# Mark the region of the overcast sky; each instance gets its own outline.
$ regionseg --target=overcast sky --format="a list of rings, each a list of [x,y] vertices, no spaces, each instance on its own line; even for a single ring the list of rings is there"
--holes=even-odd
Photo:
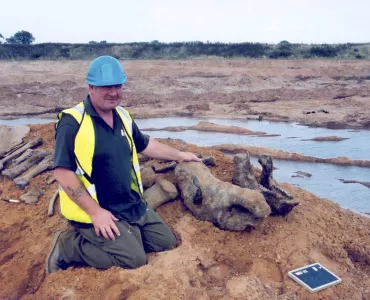
[[[184,41],[257,42],[277,43],[283,40],[299,43],[325,43],[370,42],[370,0],[226,0],[116,0],[61,0],[57,1],[35,0],[5,0],[0,6],[0,33],[6,38],[21,30],[30,31],[36,39],[36,43],[50,42],[85,43],[92,40],[97,41],[105,40],[109,42],[134,42],[158,40],[162,42]]]

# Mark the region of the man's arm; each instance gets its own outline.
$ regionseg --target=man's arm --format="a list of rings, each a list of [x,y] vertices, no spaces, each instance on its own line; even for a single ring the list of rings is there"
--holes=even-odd
[[[69,197],[71,199],[82,209],[91,217],[94,227],[97,236],[102,236],[107,239],[115,240],[114,232],[118,237],[120,233],[117,227],[114,222],[118,220],[112,213],[100,207],[98,203],[92,198],[74,172],[63,168],[55,168],[54,171],[54,176],[57,181],[62,187]]]
[[[192,161],[201,162],[201,158],[200,160],[194,153],[187,152],[183,152],[161,143],[151,138],[147,146],[143,152],[142,150],[142,154],[149,157],[157,159],[162,159],[180,161]]]
[[[98,203],[92,198],[74,172],[77,167],[74,154],[74,142],[76,134],[78,130],[78,123],[71,115],[65,115],[59,122],[56,131],[56,140],[54,156],[54,175],[57,181],[62,187],[69,197],[73,201],[91,217],[97,235],[102,236],[107,239],[115,239],[114,234],[115,232],[119,236],[119,231],[114,222],[118,220],[108,211],[100,207]]]
[[[169,146],[163,144],[151,138],[150,139],[141,132],[135,122],[133,121],[132,127],[133,129],[133,136],[136,147],[138,152],[143,154],[146,156],[157,159],[173,160],[178,161],[191,161],[202,162],[195,154],[188,152],[182,152]]]

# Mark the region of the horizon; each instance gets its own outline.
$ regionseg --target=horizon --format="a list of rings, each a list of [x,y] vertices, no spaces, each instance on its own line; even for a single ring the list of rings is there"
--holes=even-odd
[[[155,41],[161,44],[165,44],[167,45],[181,43],[192,43],[215,44],[245,44],[247,43],[256,44],[277,45],[286,40],[284,40],[277,43],[252,42],[247,41],[233,42],[224,42],[220,41],[212,42],[206,41],[208,42],[196,41],[185,41],[163,42],[155,40],[153,41],[149,41],[141,42],[143,41],[133,42],[109,42],[104,40],[102,41],[92,41],[97,43],[84,42],[86,43],[78,42],[74,43],[66,42],[39,42],[41,43],[34,42],[28,45],[24,44],[22,45],[28,46],[37,45],[50,44],[73,45],[98,45],[102,44],[111,45],[116,45],[139,44],[146,43],[150,44]],[[354,42],[332,43],[297,43],[287,41],[293,45],[341,45],[345,44],[354,45],[365,45],[370,44],[370,42]],[[3,43],[2,45],[15,45],[13,44]],[[4,38],[5,41],[5,35]]]

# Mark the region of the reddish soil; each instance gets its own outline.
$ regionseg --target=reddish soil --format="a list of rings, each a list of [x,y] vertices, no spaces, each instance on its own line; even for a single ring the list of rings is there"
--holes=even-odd
[[[370,219],[341,208],[329,200],[321,199],[306,191],[283,183],[283,188],[300,200],[300,204],[286,217],[269,217],[252,232],[230,232],[221,230],[210,223],[196,220],[179,199],[161,206],[157,211],[177,234],[181,243],[176,249],[166,252],[149,254],[149,264],[135,270],[113,268],[104,271],[91,268],[72,268],[46,276],[44,270],[44,263],[54,232],[68,228],[66,222],[57,215],[47,218],[48,201],[57,187],[55,183],[49,186],[45,183],[51,174],[47,172],[32,180],[30,185],[40,188],[44,193],[39,202],[33,205],[0,202],[0,299],[226,299],[347,299],[359,300],[370,299]],[[288,271],[313,262],[320,262],[343,279],[343,283],[315,294],[310,294],[286,276]],[[215,150],[198,147],[173,140],[163,141],[179,149],[216,156],[219,165],[211,168],[213,174],[222,180],[231,182],[233,167],[232,159]],[[28,139],[39,136],[44,139],[43,149],[53,150],[53,124],[32,126]],[[22,194],[10,180],[1,179],[1,197],[17,198]],[[173,182],[173,173],[162,175]]]
[[[43,194],[36,205],[0,202],[0,299],[224,299],[339,299],[370,300],[370,219],[341,208],[331,201],[319,198],[306,191],[287,184],[281,186],[301,201],[286,217],[269,217],[252,232],[230,232],[221,230],[209,223],[197,220],[179,199],[159,207],[157,211],[176,233],[181,243],[175,250],[149,254],[149,264],[134,271],[114,268],[104,271],[91,268],[73,268],[45,276],[44,264],[54,233],[68,228],[67,224],[58,214],[47,218],[48,202],[57,187],[56,183],[49,186],[45,182],[52,176],[50,171],[31,180],[31,186],[41,189]],[[332,128],[370,128],[370,61],[198,60],[183,61],[135,61],[123,62],[129,80],[125,87],[123,103],[135,117],[192,116],[245,118],[249,115],[262,115],[264,119],[291,121]],[[36,115],[55,118],[56,112],[76,104],[84,98],[87,92],[84,80],[89,61],[43,61],[21,62],[0,62],[0,119]],[[286,276],[288,271],[313,262],[320,262],[343,279],[343,283],[312,295]],[[232,159],[213,149],[199,147],[172,140],[163,141],[179,149],[217,156],[218,165],[210,168],[214,175],[224,181],[231,181],[233,170]],[[53,124],[32,126],[26,140],[41,136],[45,140],[42,148],[52,151],[54,146]],[[12,181],[0,177],[0,197],[18,198],[25,192],[16,189]],[[174,181],[173,173],[163,175],[166,179]],[[159,164],[150,160],[147,164]]]

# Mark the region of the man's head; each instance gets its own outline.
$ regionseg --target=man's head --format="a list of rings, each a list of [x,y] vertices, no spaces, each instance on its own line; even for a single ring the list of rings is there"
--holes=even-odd
[[[100,111],[105,112],[111,111],[117,107],[121,101],[122,97],[122,85],[126,82],[127,78],[118,60],[110,56],[100,56],[92,61],[89,67],[88,73],[85,81],[88,83],[89,87],[90,98],[95,108]]]

